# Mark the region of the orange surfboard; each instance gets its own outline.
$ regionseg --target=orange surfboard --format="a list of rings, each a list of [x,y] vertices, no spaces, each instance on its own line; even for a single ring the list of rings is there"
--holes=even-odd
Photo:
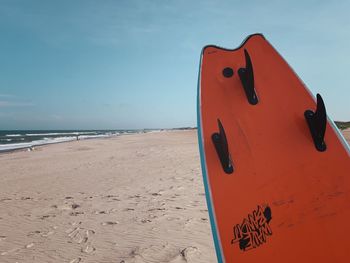
[[[270,263],[303,262],[350,262],[350,149],[332,121],[327,116],[322,97],[318,95],[317,101],[283,58],[260,33],[248,37],[239,48],[230,50],[214,46],[207,46],[202,50],[198,86],[198,134],[204,185],[218,262],[266,262]]]

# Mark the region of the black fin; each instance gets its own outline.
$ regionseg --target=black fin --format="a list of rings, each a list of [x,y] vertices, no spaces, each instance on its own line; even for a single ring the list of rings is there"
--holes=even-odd
[[[320,94],[317,94],[317,107],[315,113],[311,110],[305,110],[304,115],[310,130],[315,146],[318,151],[322,152],[326,150],[326,145],[324,141],[325,132],[326,132],[327,117],[325,105],[322,98]]]
[[[254,75],[252,63],[248,52],[246,49],[244,49],[246,65],[245,68],[240,68],[238,71],[239,76],[249,103],[252,105],[256,105],[258,102],[258,98],[255,91],[254,82]]]
[[[231,157],[229,152],[227,140],[226,135],[224,129],[220,120],[218,118],[217,122],[218,120],[219,133],[216,133],[212,134],[212,140],[214,144],[219,158],[222,166],[225,173],[229,174],[233,173],[233,167]]]

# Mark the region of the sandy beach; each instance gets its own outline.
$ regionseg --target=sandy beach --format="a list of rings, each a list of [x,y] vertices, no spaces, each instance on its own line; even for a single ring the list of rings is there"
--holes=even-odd
[[[0,262],[126,262],[215,262],[215,257],[202,182],[196,135],[196,131],[174,131],[120,136],[116,138],[78,141],[40,147],[31,152],[17,152],[0,155]]]
[[[99,139],[71,142],[40,147],[31,152],[27,151],[16,152],[0,155],[0,262],[115,262],[119,263],[140,262],[216,262],[201,175],[196,130],[126,135],[107,139]],[[350,141],[350,129],[342,133]]]
[[[350,129],[345,129],[347,130],[343,130],[342,133],[344,136],[344,137],[348,143],[349,145],[350,143]]]

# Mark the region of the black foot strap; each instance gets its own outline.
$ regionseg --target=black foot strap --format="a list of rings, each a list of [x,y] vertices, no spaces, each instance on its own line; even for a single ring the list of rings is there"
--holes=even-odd
[[[257,97],[254,85],[254,77],[253,68],[250,57],[248,51],[244,49],[246,65],[245,68],[240,68],[238,71],[239,76],[241,81],[246,95],[249,103],[252,105],[256,105],[258,102],[258,97]]]
[[[229,174],[233,173],[233,167],[231,157],[229,152],[227,140],[226,135],[224,129],[220,120],[218,118],[217,122],[218,120],[219,133],[213,133],[212,136],[212,140],[215,146],[216,151],[220,160],[222,167],[225,172],[225,173]]]
[[[326,145],[324,141],[325,132],[326,130],[327,118],[326,109],[322,98],[320,94],[317,94],[317,107],[315,113],[311,110],[305,110],[304,115],[310,130],[315,146],[318,151],[322,152],[326,150]]]

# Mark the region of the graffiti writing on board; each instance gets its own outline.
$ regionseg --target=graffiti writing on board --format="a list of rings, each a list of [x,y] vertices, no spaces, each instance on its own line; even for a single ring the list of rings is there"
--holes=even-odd
[[[256,210],[255,210],[244,219],[242,223],[234,226],[233,231],[233,238],[230,244],[238,243],[241,250],[246,251],[251,249],[256,248],[266,242],[268,236],[272,236],[272,231],[269,224],[272,218],[271,208],[268,206],[261,206],[259,205]]]

